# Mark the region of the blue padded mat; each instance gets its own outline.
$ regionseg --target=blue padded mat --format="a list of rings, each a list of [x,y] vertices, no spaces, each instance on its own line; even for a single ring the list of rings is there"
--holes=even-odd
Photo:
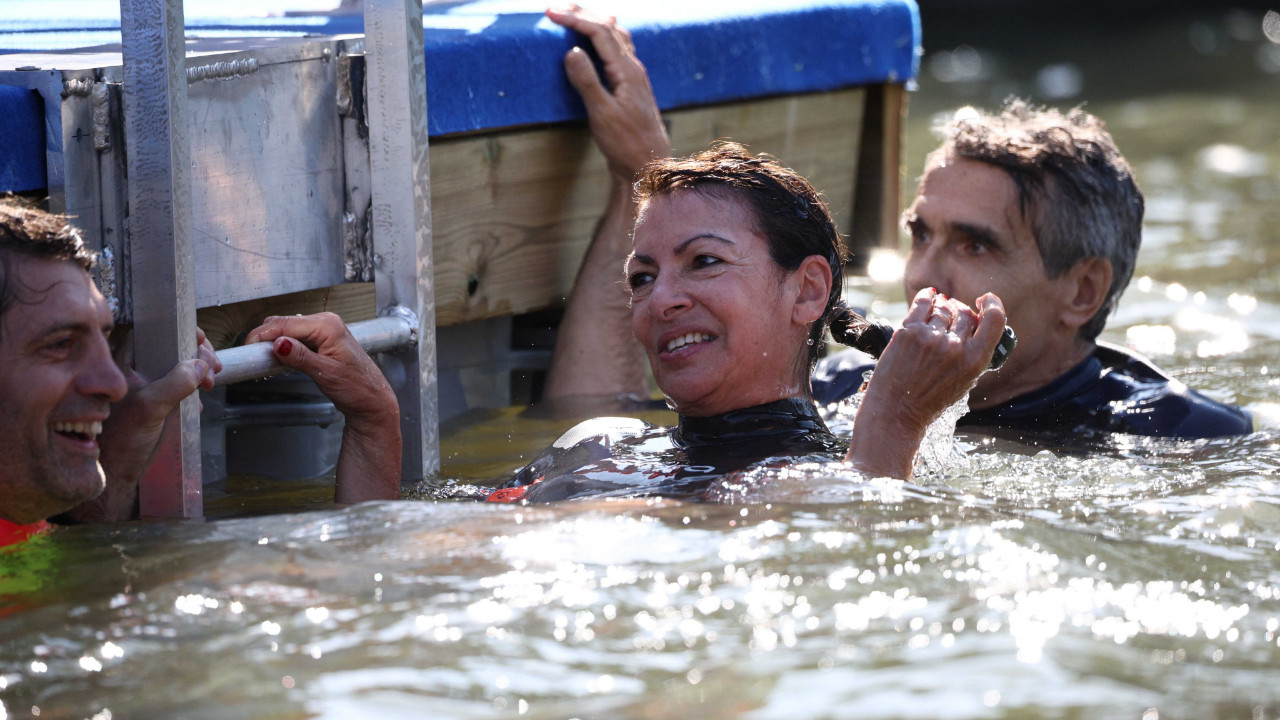
[[[771,95],[820,91],[869,83],[904,82],[916,75],[921,30],[915,0],[653,0],[644,2],[587,3],[601,11],[611,11],[632,31],[637,53],[647,67],[661,108],[665,109]],[[429,129],[432,136],[491,128],[582,119],[585,111],[562,71],[562,57],[579,39],[544,18],[545,0],[474,0],[428,4],[424,10],[424,37],[427,73]],[[32,17],[0,20],[0,53],[63,51],[79,47],[120,44],[118,15],[102,14],[103,2],[79,2],[100,12],[79,12],[74,20]],[[188,36],[235,37],[357,34],[363,32],[362,16],[292,15],[268,18],[221,18],[187,12]],[[10,115],[8,95],[0,96],[0,114]],[[9,188],[14,180],[0,173],[0,189]]]
[[[36,190],[46,187],[45,138],[43,104],[36,92],[22,88],[0,84],[0,147],[0,191],[17,192]]]

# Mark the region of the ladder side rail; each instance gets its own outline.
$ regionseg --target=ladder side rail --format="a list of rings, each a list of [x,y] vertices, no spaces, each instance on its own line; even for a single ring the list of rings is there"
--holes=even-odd
[[[415,481],[439,470],[439,441],[433,257],[432,248],[425,63],[421,0],[364,0],[364,13],[372,206],[371,219],[374,253],[375,298],[380,314],[398,313],[410,319],[415,328],[415,346],[382,355],[382,367],[399,400],[404,450],[402,480]]]
[[[183,0],[120,0],[128,179],[129,218],[135,317],[134,346],[138,371],[148,378],[160,378],[182,360],[196,356],[195,290],[192,242],[191,181]],[[153,461],[139,481],[140,510],[143,516],[200,517],[202,510],[199,398],[194,394],[182,401],[168,421]]]

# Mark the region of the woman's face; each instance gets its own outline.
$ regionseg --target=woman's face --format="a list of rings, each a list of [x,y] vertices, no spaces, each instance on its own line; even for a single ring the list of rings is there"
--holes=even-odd
[[[755,231],[750,209],[741,202],[686,190],[649,199],[641,208],[634,232],[634,251],[627,264],[627,279],[631,289],[633,333],[644,347],[658,385],[678,412],[692,416],[705,416],[801,394],[805,378],[806,329],[822,312],[821,303],[814,314],[802,300],[808,292],[803,271],[785,272],[771,259],[766,239]]]

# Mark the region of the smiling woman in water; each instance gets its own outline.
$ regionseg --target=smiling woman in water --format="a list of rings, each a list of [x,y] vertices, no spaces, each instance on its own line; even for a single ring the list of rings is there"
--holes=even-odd
[[[688,158],[655,160],[646,166],[635,186],[636,212],[632,251],[625,264],[625,284],[580,275],[578,281],[617,291],[628,316],[625,323],[595,308],[570,307],[564,330],[585,347],[610,348],[612,352],[556,353],[548,384],[560,392],[552,400],[573,395],[571,379],[592,372],[620,380],[629,361],[607,363],[624,350],[647,357],[654,379],[680,420],[675,428],[657,428],[633,419],[600,418],[578,424],[488,500],[535,502],[595,495],[659,495],[698,498],[720,477],[750,465],[791,463],[798,458],[845,459],[867,474],[910,477],[914,456],[929,423],[964,395],[987,365],[1004,327],[1004,310],[995,296],[982,297],[979,313],[927,289],[917,296],[903,326],[886,348],[855,421],[852,443],[847,451],[825,427],[812,400],[809,377],[828,323],[838,340],[853,340],[858,319],[840,300],[845,249],[823,200],[806,180],[769,157],[754,157],[738,144],[723,143]],[[641,389],[618,386],[613,390],[634,393]],[[621,337],[620,324],[633,338]]]
[[[990,361],[1005,324],[1005,311],[996,296],[979,297],[977,312],[932,290],[922,290],[884,351],[856,418],[847,450],[825,427],[812,398],[810,376],[827,330],[846,344],[859,334],[863,322],[841,302],[846,248],[824,201],[806,179],[768,156],[754,156],[739,144],[723,143],[684,159],[670,159],[670,145],[644,69],[635,56],[628,33],[611,20],[596,20],[577,9],[547,16],[589,38],[604,64],[607,89],[586,53],[577,47],[565,58],[566,72],[586,104],[593,137],[606,159],[612,180],[609,204],[585,256],[561,324],[543,398],[556,403],[578,396],[647,396],[646,357],[656,383],[680,419],[675,428],[660,428],[629,418],[596,418],[576,426],[497,490],[450,489],[496,501],[545,501],[595,495],[659,495],[701,498],[717,479],[756,463],[792,463],[798,458],[846,460],[867,474],[906,478],[928,425],[967,392]],[[379,497],[377,489],[362,488],[359,497]],[[384,473],[355,474],[370,479]]]
[[[566,58],[566,72],[585,102],[594,139],[607,160],[612,178],[611,201],[586,254],[560,328],[543,399],[555,402],[586,395],[642,397],[648,393],[643,359],[680,422],[673,428],[659,428],[628,418],[597,418],[574,427],[488,499],[538,501],[602,494],[654,494],[700,497],[717,478],[757,462],[787,463],[803,457],[846,460],[865,473],[907,478],[928,424],[965,394],[989,363],[1005,323],[1005,311],[996,296],[979,297],[978,312],[929,290],[921,291],[884,354],[862,403],[848,450],[825,428],[812,399],[810,376],[828,327],[837,341],[850,343],[863,325],[841,300],[846,247],[820,194],[801,176],[768,156],[753,156],[738,144],[724,143],[685,159],[674,159],[646,75],[625,30],[576,10],[548,17],[589,37],[603,62],[607,89],[583,51],[575,49]]]

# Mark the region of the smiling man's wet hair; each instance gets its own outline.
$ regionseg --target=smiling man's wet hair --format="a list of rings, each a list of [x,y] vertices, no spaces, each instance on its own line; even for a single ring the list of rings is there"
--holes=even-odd
[[[1022,215],[1032,230],[1048,278],[1057,278],[1085,258],[1098,257],[1111,262],[1112,282],[1106,300],[1089,322],[1080,328],[1080,337],[1091,342],[1099,335],[1132,275],[1141,240],[1144,200],[1127,163],[1101,120],[1077,107],[1067,112],[1037,107],[1019,99],[1009,99],[999,114],[987,114],[970,107],[961,108],[951,119],[935,129],[943,144],[928,157],[925,171],[952,156],[982,162],[1004,170],[1015,186]]]
[[[18,267],[20,259],[30,259],[74,262],[89,273],[94,267],[97,255],[86,247],[77,229],[63,216],[50,213],[28,205],[13,197],[2,197],[0,201],[0,320],[18,302],[38,302],[42,288],[32,288],[23,283]],[[3,342],[3,325],[0,323],[0,342]]]

